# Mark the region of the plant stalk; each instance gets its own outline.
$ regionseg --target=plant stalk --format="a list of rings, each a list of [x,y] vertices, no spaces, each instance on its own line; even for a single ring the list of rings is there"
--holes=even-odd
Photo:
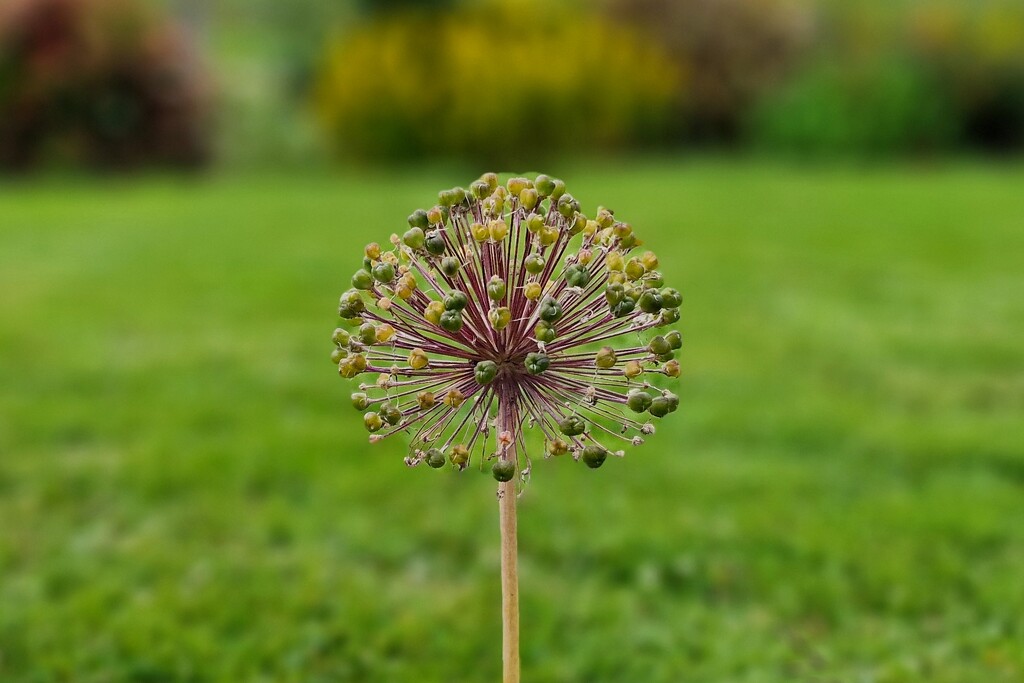
[[[519,632],[519,600],[517,554],[517,545],[516,478],[510,481],[501,483],[498,488],[501,547],[502,624],[503,632],[503,683],[520,683]],[[499,429],[515,433],[515,426],[514,408],[502,403],[499,407]],[[516,462],[515,439],[502,457]]]

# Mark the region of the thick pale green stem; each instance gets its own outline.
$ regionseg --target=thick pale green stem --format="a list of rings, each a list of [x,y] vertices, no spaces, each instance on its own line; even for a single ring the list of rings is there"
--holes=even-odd
[[[520,683],[519,634],[519,600],[517,554],[517,539],[516,484],[515,479],[499,484],[498,492],[500,517],[501,549],[502,620],[503,628],[503,683]],[[508,406],[500,406],[499,429],[511,431],[515,429],[514,416]],[[516,461],[515,444],[514,442],[502,457]]]

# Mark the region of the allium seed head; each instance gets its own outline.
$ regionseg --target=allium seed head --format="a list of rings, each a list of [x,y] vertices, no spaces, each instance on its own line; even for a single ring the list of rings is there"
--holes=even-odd
[[[343,322],[332,334],[332,360],[342,377],[353,379],[370,372],[376,380],[363,380],[351,398],[374,442],[401,431],[413,437],[406,464],[465,469],[475,458],[481,467],[490,458],[492,475],[501,482],[529,472],[527,438],[532,429],[545,441],[544,457],[570,454],[591,468],[601,467],[609,456],[623,453],[608,447],[617,440],[639,446],[655,427],[643,417],[663,418],[678,409],[679,396],[654,384],[680,376],[681,333],[667,330],[650,338],[647,333],[678,320],[682,296],[664,283],[654,251],[634,252],[642,243],[631,226],[602,206],[589,218],[562,181],[542,174],[536,178],[512,177],[503,185],[489,172],[468,187],[440,191],[437,206],[414,211],[390,240],[391,250],[374,241],[366,246],[338,309]]]

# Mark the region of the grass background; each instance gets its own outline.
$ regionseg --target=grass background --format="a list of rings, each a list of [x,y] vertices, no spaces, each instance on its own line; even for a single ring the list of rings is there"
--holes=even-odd
[[[706,161],[681,164],[656,161],[556,168],[588,210],[603,202],[631,221],[660,255],[667,281],[684,292],[681,409],[641,448],[595,472],[563,459],[539,463],[520,509],[524,681],[1009,682],[1024,679],[1024,444],[1020,428],[1024,402],[1024,168],[959,166],[931,169],[812,169]],[[338,378],[328,361],[336,302],[366,240],[383,240],[441,188],[465,182],[476,174],[437,167],[429,173],[222,177],[18,185],[0,187],[0,682],[497,681],[500,667],[497,513],[490,474],[405,469],[401,443],[367,446],[359,417],[348,405],[349,383]]]

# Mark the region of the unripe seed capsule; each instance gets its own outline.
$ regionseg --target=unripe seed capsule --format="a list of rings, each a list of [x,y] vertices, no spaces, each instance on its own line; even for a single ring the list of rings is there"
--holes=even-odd
[[[530,188],[524,188],[519,194],[520,205],[521,204],[525,210],[531,210],[536,206],[538,199],[538,193],[536,189]]]
[[[491,383],[496,376],[498,368],[496,362],[485,360],[477,363],[474,369],[474,375],[476,380],[479,384],[484,385]]]
[[[516,466],[512,460],[501,460],[499,459],[492,464],[492,475],[494,479],[500,482],[506,482],[511,481],[515,474]]]
[[[425,235],[423,230],[418,227],[413,227],[404,233],[403,238],[403,243],[410,248],[416,250],[423,248],[425,241]]]
[[[547,443],[546,447],[549,454],[553,456],[558,456],[566,454],[568,451],[568,444],[563,440],[557,438]]]
[[[490,238],[495,241],[498,242],[502,241],[507,235],[508,231],[508,227],[503,219],[496,219],[491,221],[488,228]]]
[[[648,271],[656,269],[659,265],[659,261],[655,253],[651,251],[645,251],[640,258],[641,262]]]
[[[368,395],[361,392],[351,393],[351,402],[353,407],[357,410],[364,411],[370,406]]]
[[[402,416],[402,412],[395,404],[388,404],[381,407],[379,413],[386,423],[393,426],[398,424],[401,420]]]
[[[446,296],[443,303],[446,310],[462,311],[468,303],[468,298],[466,294],[458,290],[454,290]]]
[[[547,370],[550,364],[550,360],[546,354],[537,352],[532,352],[527,354],[524,363],[528,371],[532,374],[539,374]]]
[[[336,344],[343,346],[347,346],[350,342],[350,335],[348,331],[342,328],[336,328],[332,335],[332,341]]]
[[[425,368],[429,365],[429,358],[424,350],[419,348],[416,348],[411,351],[408,358],[408,365],[414,370],[419,370]]]
[[[558,422],[559,431],[564,434],[571,437],[581,435],[585,432],[586,428],[585,422],[579,417],[574,415],[575,416],[569,416]]]
[[[670,360],[663,365],[663,370],[668,377],[677,378],[680,376],[681,371],[679,362],[676,360]]]
[[[368,271],[360,269],[353,274],[351,280],[352,287],[362,290],[369,290],[373,288],[374,284],[374,276]]]
[[[680,293],[675,288],[665,287],[660,292],[663,301],[663,305],[667,308],[678,308],[681,304],[682,298]]]
[[[660,418],[671,412],[671,405],[667,398],[663,397],[656,397],[652,402],[649,411],[652,416]]]
[[[394,280],[395,274],[395,269],[392,264],[382,261],[373,267],[373,278],[382,283],[389,283]]]
[[[671,346],[664,336],[658,335],[651,339],[648,345],[648,350],[655,355],[660,355],[672,352],[671,351]]]
[[[527,271],[532,274],[538,274],[543,271],[546,263],[544,258],[538,253],[530,253],[524,260],[524,266]]]
[[[539,174],[535,180],[535,187],[541,197],[548,197],[555,188],[555,183],[552,178],[544,174]]]
[[[453,447],[449,457],[452,464],[463,470],[468,463],[470,454],[468,449],[465,445],[459,444]]]
[[[638,300],[638,304],[641,310],[647,313],[652,314],[659,312],[662,307],[662,299],[659,293],[653,289],[648,289],[642,293]]]
[[[457,408],[461,406],[465,399],[465,397],[461,390],[453,388],[446,393],[443,399],[443,403],[453,408]]]
[[[661,318],[660,325],[673,324],[679,320],[679,312],[677,308],[664,308],[661,313]]]
[[[358,334],[358,338],[361,343],[365,345],[372,345],[376,340],[376,327],[371,323],[365,323],[359,327]]]
[[[364,249],[364,253],[367,258],[373,260],[378,260],[381,255],[381,249],[379,243],[373,242],[366,245]]]
[[[443,236],[440,232],[435,230],[428,234],[425,240],[425,247],[428,252],[433,255],[438,256],[444,253],[447,245]]]
[[[585,464],[590,468],[595,469],[601,467],[604,463],[609,452],[603,447],[595,445],[591,445],[583,448],[582,458]]]
[[[347,357],[348,353],[346,349],[337,347],[332,350],[331,355],[331,360],[334,365],[339,364],[343,359]]]
[[[608,269],[612,271],[622,271],[624,267],[624,260],[622,254],[616,251],[610,251],[605,258],[605,263]]]
[[[536,213],[531,213],[526,220],[526,226],[528,231],[532,233],[538,233],[544,226],[544,218]]]
[[[682,337],[680,332],[675,330],[668,332],[665,336],[666,340],[669,342],[671,349],[676,350],[680,348],[682,343]]]
[[[364,425],[368,431],[372,433],[380,430],[383,426],[383,421],[379,414],[371,411],[364,414]]]
[[[627,362],[624,368],[623,373],[627,378],[632,379],[637,377],[644,373],[641,365],[638,361],[632,360]]]
[[[432,301],[425,306],[424,316],[426,320],[434,324],[439,324],[441,315],[445,312],[445,309],[443,303],[439,301]]]
[[[543,320],[538,322],[534,329],[534,334],[536,339],[547,343],[553,342],[556,337],[556,329],[549,323]]]
[[[417,402],[421,410],[428,410],[436,405],[435,395],[431,392],[427,391],[417,393]]]
[[[439,326],[449,332],[455,333],[461,330],[463,323],[461,312],[451,310],[447,310],[440,315]]]
[[[501,331],[508,325],[511,319],[511,313],[509,307],[500,307],[495,309],[491,309],[488,313],[488,319],[493,329]]]
[[[653,399],[646,391],[635,389],[629,392],[627,396],[627,405],[634,413],[644,413],[650,406]]]
[[[440,269],[446,276],[451,277],[457,273],[461,265],[459,260],[454,257],[444,257],[441,262]]]
[[[542,294],[542,288],[540,284],[536,282],[529,282],[524,287],[524,296],[529,300],[534,301],[540,298]]]
[[[606,369],[612,368],[615,364],[617,360],[615,351],[612,347],[604,346],[597,353],[595,357],[595,364],[597,368]]]
[[[443,467],[446,462],[446,458],[441,450],[434,448],[427,451],[425,460],[428,466],[435,469]]]
[[[539,241],[544,246],[550,246],[558,240],[559,234],[559,230],[553,226],[543,226],[539,233]]]
[[[632,258],[626,263],[625,270],[625,274],[630,281],[635,281],[642,277],[646,271],[642,263],[637,258]]]
[[[385,343],[394,337],[395,333],[395,330],[393,326],[387,323],[381,323],[376,330],[376,341],[379,343]]]
[[[562,314],[562,306],[558,301],[550,296],[541,303],[540,308],[539,317],[543,320],[549,322],[554,322],[561,318]]]
[[[505,283],[499,276],[495,275],[489,279],[486,289],[489,297],[490,298],[495,301],[503,299],[506,293],[506,288]]]

